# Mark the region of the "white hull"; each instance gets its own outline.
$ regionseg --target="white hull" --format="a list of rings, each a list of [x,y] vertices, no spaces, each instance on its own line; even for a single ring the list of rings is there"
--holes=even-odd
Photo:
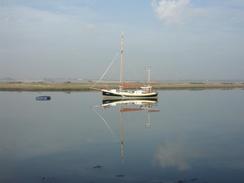
[[[115,98],[132,99],[141,99],[146,98],[144,99],[151,98],[157,98],[158,93],[156,92],[146,92],[146,93],[141,90],[133,90],[125,91],[121,90],[123,91],[113,89],[111,90],[107,90],[103,89],[102,92],[104,98]]]

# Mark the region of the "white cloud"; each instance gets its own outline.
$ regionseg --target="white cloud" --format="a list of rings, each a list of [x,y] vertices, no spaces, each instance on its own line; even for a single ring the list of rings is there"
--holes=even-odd
[[[152,0],[152,6],[155,13],[158,18],[164,23],[168,23],[172,24],[179,23],[189,23],[195,26],[208,27],[208,28],[212,27],[212,30],[217,29],[222,29],[227,27],[228,29],[237,28],[242,28],[244,23],[243,18],[243,7],[244,3],[238,0],[233,1],[213,2],[209,2],[202,6],[196,3],[191,0]]]
[[[190,4],[190,0],[153,0],[152,3],[152,5],[156,14],[163,22],[170,23],[175,23],[179,22],[183,19],[186,14],[186,11],[189,10]]]

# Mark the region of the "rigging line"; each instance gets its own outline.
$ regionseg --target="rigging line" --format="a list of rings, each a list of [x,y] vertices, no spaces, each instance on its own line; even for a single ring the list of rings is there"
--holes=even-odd
[[[117,52],[108,66],[105,71],[99,79],[100,80],[98,80],[94,83],[95,84],[90,87],[91,88],[95,88],[95,85],[102,80],[110,69],[113,64],[117,58],[119,54],[117,53],[119,52]]]
[[[98,113],[95,109],[94,107],[93,110],[100,118],[101,120],[102,118],[102,120],[106,126],[113,137],[116,137],[112,129],[109,125],[107,121],[101,116],[102,115]]]

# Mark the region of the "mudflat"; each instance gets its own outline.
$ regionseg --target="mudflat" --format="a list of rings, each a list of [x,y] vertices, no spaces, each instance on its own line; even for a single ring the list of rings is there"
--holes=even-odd
[[[107,89],[112,88],[116,88],[120,85],[117,81],[112,83],[108,82],[98,83],[89,82],[71,83],[73,82],[57,83],[35,82],[3,82],[5,83],[0,83],[0,91],[89,91],[98,90],[102,88],[106,88]],[[239,88],[244,89],[244,83],[240,82],[206,82],[195,82],[169,83],[157,82],[153,82],[149,84],[155,89],[161,90],[168,89],[232,89]],[[139,88],[139,87],[144,85],[144,83],[134,82],[130,82],[128,86],[126,88],[130,89]]]

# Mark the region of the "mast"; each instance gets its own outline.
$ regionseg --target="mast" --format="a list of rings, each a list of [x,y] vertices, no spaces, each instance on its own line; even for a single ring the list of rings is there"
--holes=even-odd
[[[146,86],[145,91],[145,92],[149,93],[152,92],[152,86],[150,84],[150,80],[151,68],[150,67],[146,67],[146,73],[147,77],[145,83],[145,88]]]
[[[120,90],[122,90],[124,79],[124,34],[122,31],[121,35],[120,50]]]
[[[150,82],[150,78],[151,70],[149,66],[147,69],[147,81],[148,85]]]

